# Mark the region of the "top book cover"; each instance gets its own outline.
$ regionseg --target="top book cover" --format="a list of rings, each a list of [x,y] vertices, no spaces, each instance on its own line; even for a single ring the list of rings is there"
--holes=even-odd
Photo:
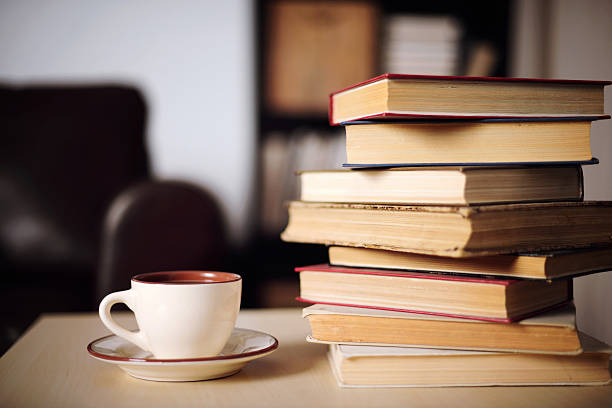
[[[529,118],[583,118],[591,120],[611,118],[604,111],[604,86],[612,84],[611,80],[609,81],[490,77],[440,76],[393,74],[384,74],[330,94],[329,115],[330,124],[335,125],[356,120],[373,119],[497,119],[512,118],[516,119]]]

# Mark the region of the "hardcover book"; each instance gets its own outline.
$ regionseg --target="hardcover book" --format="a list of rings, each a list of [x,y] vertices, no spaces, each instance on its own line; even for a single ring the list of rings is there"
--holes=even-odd
[[[517,321],[567,303],[572,299],[572,280],[548,281],[456,276],[440,274],[356,268],[332,267],[323,264],[296,268],[300,278],[300,300],[305,302],[380,309],[465,318],[488,321],[503,322]]]
[[[516,385],[605,385],[611,382],[609,364],[611,351],[609,346],[580,332],[583,351],[580,355],[545,355],[521,353],[504,353],[472,351],[344,345],[331,344],[329,355],[330,364],[339,385],[350,387],[420,387]]]
[[[424,206],[321,203],[291,202],[289,206],[289,222],[281,237],[284,241],[373,248],[454,257],[477,256],[578,248],[612,243],[612,203],[600,201],[522,204],[497,204],[482,206]]]
[[[404,252],[364,248],[331,246],[328,251],[330,264],[340,266],[427,271],[435,272],[500,276],[519,278],[544,279],[554,279],[612,270],[612,247],[590,248],[570,250],[561,250],[536,253],[459,258],[443,257]]]
[[[528,118],[532,117],[551,118],[584,116],[588,117],[609,118],[603,113],[604,101],[603,87],[611,81],[593,81],[511,78],[434,76],[422,75],[385,74],[331,94],[329,106],[330,123],[334,125],[349,121],[376,118],[399,118],[404,119],[427,118],[468,118],[472,119],[493,118]]]
[[[580,166],[537,166],[533,167],[511,166],[497,166],[493,167],[433,167],[354,171],[341,170],[317,171],[304,171],[299,174],[301,185],[301,200],[311,202],[363,203],[436,204],[469,205],[508,202],[564,201],[581,200],[583,196],[582,170]]]
[[[422,122],[414,121],[381,121],[351,122],[345,123],[347,162],[344,167],[430,165],[485,164],[546,164],[564,162],[588,162],[593,159],[590,144],[591,122],[582,117],[577,120],[493,120],[464,121],[451,120]]]
[[[580,354],[582,350],[575,324],[575,311],[573,303],[514,323],[485,322],[480,320],[464,319],[433,315],[354,307],[320,304],[316,304],[303,309],[303,317],[308,319],[313,334],[307,338],[309,342],[323,343],[451,349],[573,355]]]

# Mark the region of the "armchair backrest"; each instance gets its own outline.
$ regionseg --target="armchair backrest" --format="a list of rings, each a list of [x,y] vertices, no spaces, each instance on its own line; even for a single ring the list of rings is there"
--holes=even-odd
[[[103,218],[107,207],[117,194],[128,186],[149,176],[149,163],[145,145],[146,104],[138,90],[122,86],[57,86],[0,87],[0,257],[6,257],[10,262],[71,263],[95,266]]]

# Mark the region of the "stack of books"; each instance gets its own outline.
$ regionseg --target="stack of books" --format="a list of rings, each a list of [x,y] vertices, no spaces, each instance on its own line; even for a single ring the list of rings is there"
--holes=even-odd
[[[387,74],[330,95],[330,122],[346,127],[347,169],[334,171],[309,171],[301,173],[301,200],[289,203],[289,222],[281,237],[286,241],[329,245],[329,264],[295,268],[300,275],[300,300],[313,304],[302,311],[312,327],[309,341],[330,343],[329,362],[341,386],[440,386],[609,384],[610,347],[576,330],[571,279],[580,275],[612,269],[612,202],[584,202],[581,164],[597,164],[590,151],[590,125],[593,120],[610,118],[603,113],[603,87],[611,82],[395,75]]]

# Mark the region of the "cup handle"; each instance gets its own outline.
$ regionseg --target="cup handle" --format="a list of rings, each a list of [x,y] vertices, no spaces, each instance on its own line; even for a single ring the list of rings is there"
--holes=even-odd
[[[124,290],[126,291],[115,292],[108,295],[102,300],[99,306],[99,316],[105,326],[116,335],[125,339],[133,343],[145,351],[150,351],[148,343],[144,335],[141,331],[135,332],[130,331],[122,327],[114,321],[111,315],[111,308],[114,304],[121,303],[125,303],[133,312],[134,310],[133,295],[131,290]]]

